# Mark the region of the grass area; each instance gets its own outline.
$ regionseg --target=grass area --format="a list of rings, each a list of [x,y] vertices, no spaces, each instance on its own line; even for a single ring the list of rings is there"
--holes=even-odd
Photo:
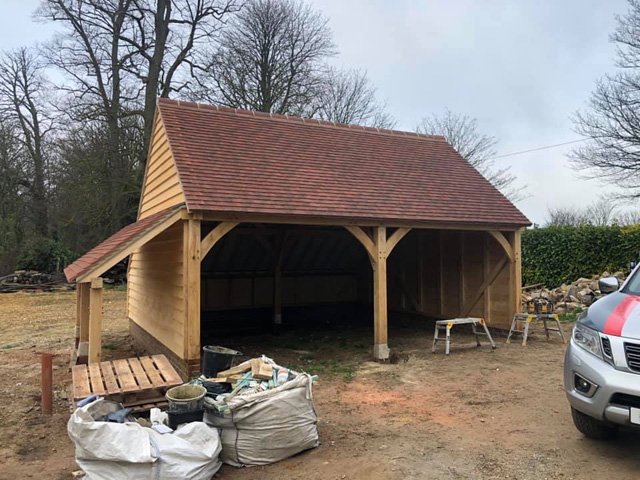
[[[580,314],[574,313],[569,313],[562,315],[558,315],[558,318],[561,323],[571,323],[576,321],[579,315]]]
[[[106,284],[105,282],[104,287],[106,289],[121,292],[126,292],[127,290],[127,285],[126,283],[120,284]]]
[[[300,363],[294,362],[288,364],[291,369],[299,372],[304,371],[320,377],[341,377],[346,381],[350,381],[354,379],[356,375],[356,370],[361,362],[352,362],[333,360],[318,360],[312,355],[302,355],[300,358]]]
[[[559,321],[563,323],[568,323],[575,322],[579,316],[583,313],[584,310],[580,307],[577,307],[575,311],[571,313],[567,313],[563,315],[558,315]]]
[[[355,379],[357,369],[368,356],[369,347],[362,343],[355,343],[344,338],[337,339],[337,349],[335,344],[327,343],[323,340],[304,338],[284,343],[282,347],[300,354],[295,361],[289,361],[288,365],[292,370],[303,371],[322,377],[342,377],[346,382]],[[339,353],[350,350],[351,354],[347,359]],[[331,360],[325,360],[328,356]]]
[[[108,344],[103,344],[102,347],[104,349],[114,351],[118,348],[116,344],[112,343],[106,343]]]

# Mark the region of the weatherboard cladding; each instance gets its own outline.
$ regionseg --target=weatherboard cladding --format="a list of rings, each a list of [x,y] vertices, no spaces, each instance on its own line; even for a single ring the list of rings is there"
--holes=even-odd
[[[159,106],[190,211],[318,217],[353,220],[370,220],[408,222],[446,222],[470,224],[529,225],[529,221],[519,210],[472,167],[441,137],[354,126],[190,103],[160,98]]]
[[[68,281],[73,281],[91,270],[99,264],[105,259],[118,252],[147,232],[176,211],[176,206],[161,211],[125,227],[98,245],[64,269],[65,275]]]

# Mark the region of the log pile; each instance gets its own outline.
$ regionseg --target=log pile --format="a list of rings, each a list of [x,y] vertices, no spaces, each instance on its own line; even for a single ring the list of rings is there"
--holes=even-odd
[[[58,275],[42,273],[34,271],[30,271],[20,270],[8,275],[0,277],[0,293],[13,293],[22,291],[34,293],[56,291],[67,291],[75,289],[75,284],[67,283],[64,275]]]

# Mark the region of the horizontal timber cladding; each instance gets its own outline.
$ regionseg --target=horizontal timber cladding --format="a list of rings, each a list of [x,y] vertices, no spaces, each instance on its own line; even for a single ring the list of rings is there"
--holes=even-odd
[[[128,307],[130,320],[182,358],[184,351],[184,321],[185,317],[183,283],[183,222],[178,222],[148,243],[131,256],[129,268],[128,287]]]
[[[184,203],[185,199],[172,153],[161,116],[158,114],[154,128],[140,203],[139,220],[173,205]]]

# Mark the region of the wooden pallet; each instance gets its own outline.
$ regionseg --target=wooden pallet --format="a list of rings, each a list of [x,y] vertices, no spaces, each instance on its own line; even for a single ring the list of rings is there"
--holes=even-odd
[[[164,394],[171,387],[184,384],[181,378],[164,355],[154,355],[144,357],[115,360],[108,362],[93,363],[88,365],[77,365],[72,367],[73,391],[73,399],[74,403],[93,394],[100,395],[108,399],[120,402],[127,407],[137,407],[157,404],[165,401]]]

